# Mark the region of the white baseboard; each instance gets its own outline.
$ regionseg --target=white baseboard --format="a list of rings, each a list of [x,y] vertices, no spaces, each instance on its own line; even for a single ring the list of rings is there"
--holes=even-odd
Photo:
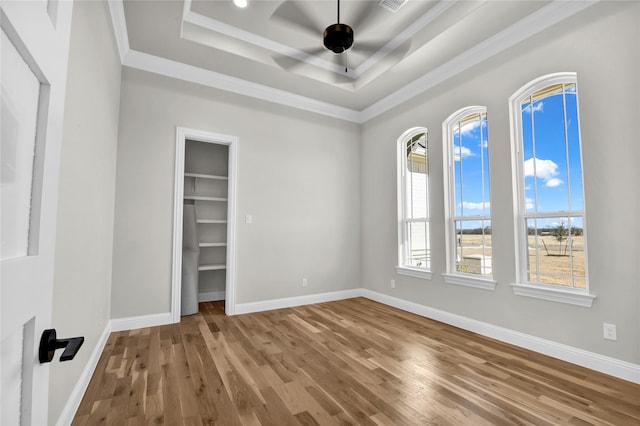
[[[71,424],[87,388],[106,344],[111,331],[111,322],[109,321],[99,338],[85,366],[59,417],[55,424],[61,426],[69,425]]]
[[[271,310],[305,305],[340,300],[362,296],[362,288],[354,289],[293,297],[254,302],[235,304],[235,314],[244,314]]]
[[[216,301],[225,300],[226,296],[226,292],[224,291],[210,291],[208,292],[202,292],[198,293],[198,301],[199,303],[203,302]]]
[[[635,364],[544,339],[450,313],[366,289],[361,289],[361,295],[372,300],[428,318],[507,343],[546,355],[632,382],[640,384],[640,365]]]
[[[165,313],[155,314],[124,318],[114,319],[111,320],[111,331],[115,332],[119,331],[130,330],[148,327],[170,324],[174,323],[172,314],[170,311]]]

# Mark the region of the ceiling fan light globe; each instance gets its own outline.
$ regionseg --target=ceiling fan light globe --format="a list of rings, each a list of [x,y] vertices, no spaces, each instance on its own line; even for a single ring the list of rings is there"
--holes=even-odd
[[[323,33],[323,43],[326,48],[338,54],[343,52],[350,48],[353,44],[354,34],[352,29],[349,25],[337,23],[326,28]]]

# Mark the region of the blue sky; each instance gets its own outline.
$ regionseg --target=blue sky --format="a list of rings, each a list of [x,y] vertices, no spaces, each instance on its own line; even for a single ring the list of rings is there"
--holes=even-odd
[[[562,219],[567,225],[567,219],[561,213],[583,209],[582,188],[582,175],[579,142],[578,120],[575,87],[565,91],[564,101],[566,105],[566,134],[565,130],[565,111],[562,93],[554,94],[533,102],[533,106],[528,102],[522,103],[522,121],[523,125],[525,190],[526,207],[528,212],[558,212],[558,218],[538,222],[538,227],[556,226]],[[582,227],[581,221],[574,221],[573,226]]]
[[[482,117],[462,125],[459,131],[454,131],[454,146],[455,212],[456,216],[470,217],[479,215],[490,216],[490,185],[489,172],[487,122],[486,114]],[[464,224],[463,228],[478,228],[483,226],[490,226],[490,222],[482,223],[476,219]]]
[[[562,222],[568,226],[568,219],[564,212],[583,210],[582,189],[582,176],[575,86],[566,90],[564,100],[561,92],[533,102],[533,108],[528,101],[522,104],[522,114],[524,149],[525,199],[527,212],[558,212],[557,217],[538,221],[537,228],[556,226]],[[455,202],[456,216],[465,216],[490,215],[488,148],[489,144],[486,115],[483,120],[476,120],[462,125],[459,132],[454,132],[455,178]],[[482,226],[478,220],[464,223],[464,228],[474,228]],[[575,218],[571,226],[582,227],[581,221]],[[566,135],[565,132],[565,109],[562,102],[566,102]],[[533,122],[535,132],[531,132]]]

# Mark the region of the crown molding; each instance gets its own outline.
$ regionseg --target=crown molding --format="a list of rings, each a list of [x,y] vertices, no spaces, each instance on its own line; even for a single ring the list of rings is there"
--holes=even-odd
[[[397,106],[454,76],[524,40],[529,38],[595,4],[600,0],[570,1],[556,0],[543,8],[513,24],[507,28],[483,41],[454,58],[425,74],[421,77],[363,110],[361,120],[365,122]]]
[[[123,0],[112,0],[107,2],[111,17],[113,30],[121,62],[122,63],[124,62],[124,58],[126,54],[130,49],[126,24],[126,20],[124,11]]]
[[[360,123],[360,112],[311,98],[223,74],[137,51],[131,50],[125,55],[123,66],[137,69],[173,78],[267,101],[351,122]]]
[[[355,123],[362,124],[419,95],[450,78],[578,13],[599,2],[601,0],[586,0],[574,1],[556,0],[491,37],[485,40],[361,111],[350,109],[333,104],[209,70],[181,63],[130,49],[129,45],[123,4],[123,0],[109,0],[109,5],[116,40],[120,54],[122,65],[198,84],[295,108]]]
[[[169,77],[263,100],[351,122],[360,123],[360,112],[318,100],[227,75],[141,52],[133,50],[129,46],[123,0],[110,0],[108,3],[110,11],[114,33],[122,65],[133,68]],[[185,16],[188,11],[184,11]]]

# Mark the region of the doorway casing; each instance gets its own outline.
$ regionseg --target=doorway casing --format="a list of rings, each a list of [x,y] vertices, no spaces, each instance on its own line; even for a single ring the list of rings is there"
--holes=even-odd
[[[173,250],[171,316],[174,323],[179,323],[181,314],[182,272],[182,241],[183,219],[184,175],[186,141],[189,140],[224,145],[228,145],[228,184],[227,217],[227,245],[225,291],[225,314],[230,315],[235,315],[236,257],[236,199],[237,177],[237,153],[239,141],[238,137],[208,132],[181,127],[176,127],[176,152],[174,198]]]

